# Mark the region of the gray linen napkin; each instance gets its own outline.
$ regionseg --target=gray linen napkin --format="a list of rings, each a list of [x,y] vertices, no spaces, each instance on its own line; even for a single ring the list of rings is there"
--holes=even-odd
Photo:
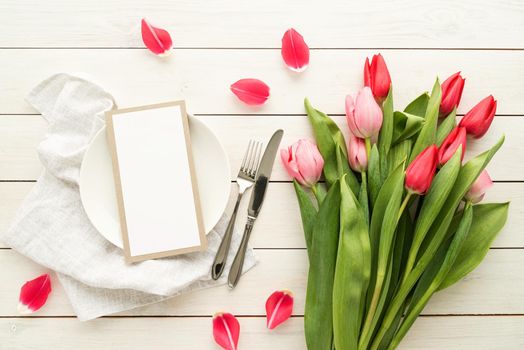
[[[38,153],[45,170],[21,206],[10,228],[0,239],[9,246],[38,263],[56,271],[61,282],[79,319],[87,320],[157,302],[186,292],[225,283],[225,275],[218,281],[213,281],[210,276],[210,267],[228,221],[224,216],[208,236],[208,251],[126,265],[121,250],[105,240],[93,226],[85,214],[80,198],[78,186],[79,172],[83,156],[91,139],[104,124],[104,112],[114,107],[113,97],[100,87],[84,79],[66,74],[57,74],[40,83],[29,95],[27,100],[49,123],[48,132],[38,148]],[[257,260],[250,249],[246,256],[244,272],[254,266]],[[229,263],[233,260],[232,256],[240,240],[240,232],[235,232],[230,253]]]

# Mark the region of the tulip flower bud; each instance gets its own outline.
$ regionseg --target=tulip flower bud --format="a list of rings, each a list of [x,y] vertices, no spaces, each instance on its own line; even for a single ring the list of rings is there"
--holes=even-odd
[[[494,118],[496,111],[497,105],[497,101],[490,95],[482,100],[467,113],[458,124],[466,129],[467,133],[475,138],[480,138],[486,133],[490,126]]]
[[[389,92],[391,84],[391,80],[389,72],[386,64],[381,54],[377,54],[379,55],[374,55],[370,64],[369,60],[370,59],[366,58],[364,69],[364,85],[370,87],[374,96],[379,100],[386,98]]]
[[[472,203],[476,203],[480,202],[483,198],[487,190],[493,186],[493,182],[486,170],[483,171],[476,180],[471,187],[465,196],[467,200],[471,201]]]
[[[374,140],[378,138],[378,134],[382,125],[383,116],[382,111],[374,98],[371,89],[368,87],[363,87],[354,99],[351,95],[347,95],[345,105],[347,122],[352,134],[360,138],[370,138]]]
[[[405,184],[406,189],[412,193],[416,193],[421,195],[426,193],[430,187],[432,181],[437,167],[438,159],[438,149],[436,145],[431,145],[421,152],[408,167],[406,171]]]
[[[348,150],[348,157],[349,163],[351,167],[354,171],[361,172],[366,171],[368,162],[366,148],[364,140],[353,135],[349,135]]]
[[[455,108],[459,105],[461,98],[462,92],[464,87],[465,79],[460,75],[460,71],[448,77],[442,84],[441,87],[442,91],[442,95],[440,107],[440,117],[446,116]]]
[[[308,140],[302,139],[287,148],[281,150],[281,159],[284,166],[290,176],[295,179],[301,184],[308,187],[312,187],[318,182],[321,175],[324,164],[324,161],[316,145],[312,142]]]
[[[455,154],[456,150],[460,147],[462,148],[461,157],[461,161],[463,160],[466,148],[466,129],[462,127],[458,126],[450,132],[450,133],[443,142],[439,149],[438,154],[439,164],[443,165]]]

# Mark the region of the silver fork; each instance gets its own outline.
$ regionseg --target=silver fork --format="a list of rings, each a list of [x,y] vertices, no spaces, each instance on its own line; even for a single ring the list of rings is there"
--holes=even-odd
[[[252,140],[250,140],[241,165],[237,178],[238,194],[235,206],[221,243],[212,266],[212,279],[217,280],[223,272],[225,267],[230,246],[237,213],[242,197],[246,190],[253,186],[260,159],[262,147],[262,143]]]

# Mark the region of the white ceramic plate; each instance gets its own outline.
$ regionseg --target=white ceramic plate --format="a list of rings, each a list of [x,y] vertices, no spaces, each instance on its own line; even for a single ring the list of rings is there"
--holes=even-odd
[[[105,127],[94,138],[85,154],[81,168],[79,185],[81,200],[87,215],[95,227],[105,238],[118,247],[123,248],[116,198],[111,158],[106,139]],[[196,174],[201,200],[202,211],[205,230],[208,234],[216,224],[224,211],[228,201],[231,187],[229,162],[226,153],[217,138],[207,126],[190,115],[189,120],[191,141],[195,165]],[[154,177],[148,181],[155,181]]]

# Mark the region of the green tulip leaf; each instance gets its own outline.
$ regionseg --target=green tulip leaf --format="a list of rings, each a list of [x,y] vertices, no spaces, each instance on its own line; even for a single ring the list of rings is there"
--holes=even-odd
[[[389,91],[388,95],[382,104],[383,120],[378,139],[378,144],[377,144],[379,152],[381,164],[380,165],[381,173],[381,177],[382,183],[386,179],[388,175],[387,170],[388,170],[387,161],[387,155],[391,147],[393,138],[393,88],[391,87]]]
[[[337,254],[339,234],[340,207],[341,197],[340,182],[336,181],[331,187],[321,205],[313,225],[311,244],[309,255],[310,260],[306,298],[304,323],[306,342],[309,349],[332,350],[333,326],[333,287]]]
[[[303,229],[305,237],[306,245],[309,254],[311,248],[311,244],[313,227],[316,220],[317,210],[314,205],[309,195],[299,183],[295,179],[293,182],[300,210]]]
[[[333,290],[333,320],[335,349],[357,349],[358,342],[365,302],[365,297],[369,282],[370,272],[370,246],[368,228],[361,208],[357,200],[347,185],[344,177],[342,177],[340,188],[341,197],[340,208],[340,234]],[[324,349],[326,348],[308,346],[309,349]],[[331,310],[323,309],[327,313],[331,313]],[[318,328],[321,323],[317,323]]]
[[[304,103],[309,120],[312,126],[318,148],[324,160],[324,168],[323,170],[325,179],[329,187],[335,182],[344,174],[348,174],[348,181],[354,193],[358,194],[359,188],[358,182],[354,174],[349,167],[347,157],[347,153],[346,144],[342,133],[334,121],[325,114],[312,107],[308,99],[305,99]]]
[[[420,117],[425,117],[428,104],[430,98],[429,93],[425,92],[419,96],[409,104],[408,105],[404,110],[404,112]]]
[[[373,208],[380,189],[382,184],[380,174],[380,162],[378,149],[375,143],[372,147],[368,161],[368,175],[369,193],[371,208]]]
[[[437,78],[433,87],[426,111],[425,116],[425,122],[419,133],[419,134],[413,148],[408,164],[410,164],[416,157],[420,153],[427,147],[436,142],[436,133],[439,114],[439,110],[441,98],[441,88],[439,80]]]
[[[413,141],[409,139],[401,142],[392,147],[388,155],[388,164],[390,168],[389,172],[393,171],[393,169],[397,168],[400,164],[406,162],[411,152]]]
[[[412,298],[411,303],[401,324],[389,347],[390,350],[395,349],[411,327],[430,299],[430,298],[437,290],[452,268],[466,239],[469,234],[473,216],[473,211],[471,205],[467,205],[457,230],[450,242],[442,245],[429,265],[421,277],[418,283]]]
[[[473,222],[468,235],[453,266],[440,286],[439,290],[445,289],[458,281],[475,269],[485,257],[492,243],[505,224],[508,216],[509,202],[505,203],[494,203],[475,205],[473,208]]]
[[[365,349],[369,343],[374,329],[379,320],[384,303],[387,297],[387,288],[383,288],[390,285],[386,281],[392,270],[388,269],[392,247],[398,222],[399,211],[404,190],[404,177],[405,173],[402,165],[393,171],[384,183],[379,193],[372,217],[370,232],[371,241],[373,274],[367,301],[367,313],[362,331],[359,348]]]
[[[456,108],[454,108],[452,112],[446,117],[438,127],[437,131],[436,142],[437,146],[440,147],[444,140],[455,127],[456,125]]]
[[[421,117],[411,114],[404,112],[395,111],[393,117],[394,121],[393,140],[393,144],[396,144],[407,139],[408,139],[417,134],[422,127],[424,123],[425,119]]]

